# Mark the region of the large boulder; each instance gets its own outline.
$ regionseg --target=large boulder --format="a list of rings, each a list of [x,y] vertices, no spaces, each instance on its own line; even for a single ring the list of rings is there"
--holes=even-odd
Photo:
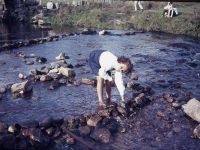
[[[24,94],[30,92],[31,92],[33,87],[30,81],[28,79],[27,81],[19,83],[16,83],[11,86],[11,90],[13,94],[17,93]]]
[[[193,98],[194,99],[189,100],[187,104],[185,104],[182,106],[185,113],[193,119],[199,122],[200,122],[200,103],[197,99]]]
[[[68,77],[75,77],[75,71],[72,69],[68,68],[60,67],[59,72],[60,73],[65,76]]]

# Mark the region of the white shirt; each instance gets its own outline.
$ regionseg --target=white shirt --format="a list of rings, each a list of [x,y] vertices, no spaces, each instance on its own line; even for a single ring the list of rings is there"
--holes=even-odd
[[[99,70],[99,76],[105,80],[107,80],[112,81],[112,77],[107,74],[107,71],[114,69],[118,62],[117,61],[117,57],[110,52],[108,51],[103,52],[100,56],[99,61],[101,68]],[[122,74],[121,72],[117,71],[115,71],[115,83],[121,96],[124,96],[125,87],[123,83]]]

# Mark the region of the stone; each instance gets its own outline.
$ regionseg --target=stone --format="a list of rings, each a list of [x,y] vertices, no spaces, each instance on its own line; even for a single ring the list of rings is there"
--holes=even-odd
[[[79,126],[79,131],[81,135],[89,135],[91,131],[90,127],[88,126],[81,126],[80,128]]]
[[[62,76],[62,74],[58,73],[48,73],[48,76],[54,79],[60,79]]]
[[[87,125],[90,126],[96,127],[99,122],[100,124],[101,119],[102,121],[102,116],[101,118],[98,114],[96,114],[92,116],[87,120]]]
[[[122,116],[126,116],[127,114],[127,112],[125,108],[121,106],[119,106],[118,105],[117,110]]]
[[[26,79],[27,78],[24,74],[20,73],[19,72],[18,77],[21,79]]]
[[[194,99],[190,99],[187,103],[187,104],[182,105],[184,112],[193,119],[197,121],[198,122],[200,122],[200,103],[197,99],[193,98]]]
[[[106,127],[111,133],[116,133],[117,132],[119,127],[119,122],[118,124],[117,120],[112,117],[108,118],[104,118],[102,122],[102,126]]]
[[[44,82],[47,81],[51,81],[53,79],[48,75],[41,75],[40,80],[40,81]]]
[[[59,79],[58,83],[59,82],[61,84],[66,84],[67,83],[67,79],[63,77],[64,78]]]
[[[173,102],[172,105],[174,108],[178,108],[181,107],[180,103],[178,102]]]
[[[42,143],[49,143],[50,139],[46,136],[44,135],[40,129],[32,129],[30,132],[30,139],[37,142]]]
[[[46,58],[42,57],[37,57],[36,60],[36,62],[40,63],[44,63],[48,60]]]
[[[46,5],[47,9],[52,10],[54,7],[54,3],[50,1],[49,2],[48,1]]]
[[[49,73],[50,69],[51,68],[43,67],[42,66],[41,71],[42,73],[47,74]]]
[[[0,94],[4,94],[6,91],[6,87],[0,87]]]
[[[30,81],[27,80],[27,81],[19,83],[16,83],[11,86],[11,89],[12,93],[19,93],[24,94],[32,91],[33,87]]]
[[[102,117],[109,117],[110,115],[110,111],[107,109],[103,109],[98,111],[98,115]]]
[[[143,103],[142,102],[145,95],[144,93],[140,93],[137,97],[134,98],[134,100],[136,103],[137,104]]]
[[[55,132],[55,128],[51,127],[45,130],[48,136],[52,136],[54,133]]]
[[[193,131],[194,138],[195,137],[199,139],[200,139],[200,123]]]
[[[60,73],[65,76],[68,77],[75,77],[75,73],[74,70],[73,70],[69,68],[60,67],[62,68],[59,69],[59,73]]]
[[[57,56],[54,58],[57,60],[65,60],[66,57],[64,52],[62,52]]]
[[[56,128],[56,129],[53,135],[53,138],[57,138],[61,135],[61,131],[60,128]]]
[[[133,73],[132,72],[130,79],[133,80],[138,80],[138,78],[139,78],[137,74]]]
[[[48,72],[51,73],[58,73],[60,71],[56,68],[52,69]]]
[[[97,32],[91,29],[88,29],[86,28],[80,33],[84,35],[90,35],[98,33]]]
[[[102,30],[97,33],[100,35],[107,35],[112,34],[110,32],[105,30]]]
[[[92,138],[97,141],[99,141],[103,143],[108,144],[110,141],[111,134],[108,129],[104,128],[98,128],[100,129],[95,129],[91,135],[90,134],[91,138]]]
[[[29,74],[34,76],[36,75],[40,75],[44,74],[40,71],[36,69],[32,69],[34,70],[31,70]]]

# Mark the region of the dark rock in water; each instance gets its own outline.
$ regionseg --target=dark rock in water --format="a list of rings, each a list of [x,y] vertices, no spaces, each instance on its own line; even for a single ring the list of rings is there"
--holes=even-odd
[[[47,67],[43,67],[42,66],[41,71],[43,74],[48,74],[50,70],[51,69]]]
[[[68,63],[67,68],[73,68],[75,67],[71,64],[69,64]]]
[[[101,118],[98,114],[96,114],[92,116],[87,120],[87,125],[90,126],[96,127],[99,122],[100,124],[101,119],[102,121],[102,116]]]
[[[41,75],[40,80],[40,81],[44,82],[47,81],[51,81],[53,79],[48,75]]]
[[[5,133],[7,133],[8,129],[8,125],[4,123],[0,122],[0,134]]]
[[[199,139],[200,139],[200,123],[193,131],[194,138],[195,137]]]
[[[95,128],[95,129],[90,136],[92,138],[97,141],[99,141],[103,143],[108,144],[110,141],[111,134],[109,130],[105,128],[98,128],[100,129]]]
[[[42,127],[47,128],[51,126],[52,124],[53,119],[51,117],[47,117],[45,118],[39,122],[39,126]]]
[[[183,43],[171,43],[173,44],[169,44],[168,46],[178,48],[190,50],[192,47],[193,49],[193,46],[189,44]]]
[[[106,128],[112,133],[113,133],[117,132],[119,125],[116,119],[115,119],[111,117],[112,118],[104,118],[102,122],[102,126]]]
[[[5,135],[0,135],[0,148],[3,149],[11,149],[9,150],[14,149],[15,149],[15,147],[16,139],[14,135],[7,134]]]
[[[52,81],[50,86],[49,89],[52,90],[56,89],[57,88],[61,85],[60,84],[58,81]]]
[[[40,129],[32,129],[30,132],[30,139],[37,142],[45,144],[45,143],[49,143],[50,141],[50,139],[46,136],[44,135]]]
[[[31,70],[29,74],[34,76],[36,75],[40,75],[44,74],[40,71],[36,69],[32,69],[34,70]]]
[[[87,124],[86,117],[82,116],[81,117],[80,115],[79,120],[81,126],[86,126]]]
[[[78,63],[74,66],[77,68],[87,65],[84,63]]]
[[[137,33],[133,31],[134,32],[127,32],[123,34],[125,35],[135,35]]]
[[[100,35],[111,35],[111,32],[105,30],[99,31],[98,35],[99,34]]]
[[[42,57],[37,57],[36,60],[36,62],[40,63],[44,63],[48,60],[46,58]]]
[[[132,72],[130,79],[133,80],[138,80],[138,78],[139,78],[137,74],[133,73]]]
[[[200,62],[196,61],[192,61],[187,63],[190,67],[195,68],[199,66]]]
[[[70,135],[67,134],[63,136],[63,138],[66,144],[72,145],[76,142],[75,141]]]
[[[27,59],[24,63],[27,65],[33,65],[34,63],[34,61],[27,61]]]
[[[89,126],[81,126],[80,128],[79,126],[79,131],[81,135],[85,135],[85,136],[90,134],[91,130]]]
[[[91,29],[84,29],[81,33],[81,34],[88,35],[96,34],[97,32]]]
[[[10,125],[8,128],[8,132],[13,133],[19,133],[19,132],[21,128],[22,127],[18,124],[13,124],[15,125]]]
[[[52,136],[55,132],[55,128],[51,127],[45,130],[48,136]]]

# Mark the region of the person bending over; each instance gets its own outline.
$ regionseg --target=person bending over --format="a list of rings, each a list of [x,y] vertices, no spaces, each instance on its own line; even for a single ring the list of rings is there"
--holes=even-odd
[[[121,103],[124,107],[125,98],[124,100],[124,94],[125,88],[122,77],[122,73],[127,73],[125,74],[131,73],[133,69],[133,65],[130,60],[130,59],[123,56],[118,57],[111,53],[111,52],[103,50],[95,50],[90,53],[88,61],[89,65],[92,70],[92,71],[97,77],[97,92],[98,98],[99,108],[103,108],[104,103],[103,102],[103,85],[105,80],[106,94],[106,102],[109,106],[110,102],[111,96],[111,83],[113,79],[112,79],[111,75],[111,71],[115,71],[115,83],[118,89],[119,93],[121,97]]]

